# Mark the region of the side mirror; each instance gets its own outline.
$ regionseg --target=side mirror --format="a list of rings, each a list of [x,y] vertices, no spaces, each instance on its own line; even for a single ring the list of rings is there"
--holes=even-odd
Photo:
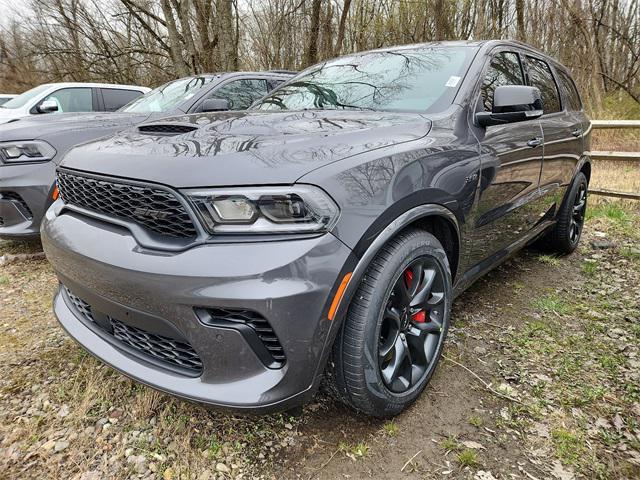
[[[543,113],[543,108],[542,101],[539,89],[535,87],[508,85],[495,88],[492,112],[480,112],[476,113],[476,121],[479,126],[484,127],[524,121],[539,118]]]
[[[206,112],[225,111],[230,109],[230,103],[227,99],[217,98],[211,98],[203,101],[202,108],[202,112]]]
[[[38,107],[38,111],[41,113],[48,113],[57,112],[59,108],[58,103],[54,100],[44,100]]]

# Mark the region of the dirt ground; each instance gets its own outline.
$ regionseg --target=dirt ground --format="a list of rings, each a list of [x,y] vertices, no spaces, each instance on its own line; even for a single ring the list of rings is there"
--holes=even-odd
[[[0,269],[0,468],[4,478],[60,478],[90,480],[113,478],[212,479],[216,478],[317,479],[402,478],[543,479],[600,478],[605,479],[640,478],[640,211],[603,203],[591,210],[580,249],[572,255],[559,258],[528,249],[471,286],[454,304],[453,321],[443,359],[434,378],[418,401],[406,412],[391,421],[372,420],[351,412],[322,393],[298,416],[238,417],[209,411],[139,386],[87,355],[64,334],[51,313],[50,304],[56,280],[44,258],[11,257]],[[0,243],[0,256],[38,252],[39,244]]]

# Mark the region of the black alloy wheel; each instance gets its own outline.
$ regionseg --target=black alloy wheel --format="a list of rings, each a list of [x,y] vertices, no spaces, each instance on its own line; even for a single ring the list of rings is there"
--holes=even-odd
[[[581,235],[584,223],[587,201],[587,187],[586,183],[580,183],[574,198],[570,226],[569,236],[572,244],[577,244]]]
[[[402,393],[419,383],[434,365],[434,358],[441,338],[445,303],[445,296],[443,274],[440,267],[432,257],[425,256],[414,260],[401,274],[396,281],[384,311],[384,315],[381,326],[378,354],[381,377],[389,390],[395,393]]]

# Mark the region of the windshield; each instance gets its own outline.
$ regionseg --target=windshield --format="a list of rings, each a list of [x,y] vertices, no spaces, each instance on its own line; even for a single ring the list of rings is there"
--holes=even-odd
[[[382,111],[407,111],[414,112],[439,111],[450,105],[477,49],[473,47],[444,47],[435,46],[387,51],[368,52],[335,59],[312,67],[289,83],[271,93],[254,107],[261,110],[352,109],[360,109]]]
[[[29,90],[14,98],[0,106],[0,108],[13,109],[21,108],[30,102],[33,98],[37,97],[49,89],[51,85],[44,84]]]
[[[189,99],[202,87],[218,77],[213,76],[197,76],[184,78],[170,82],[153,90],[122,107],[119,111],[124,112],[141,113],[164,112],[172,108],[185,100]]]

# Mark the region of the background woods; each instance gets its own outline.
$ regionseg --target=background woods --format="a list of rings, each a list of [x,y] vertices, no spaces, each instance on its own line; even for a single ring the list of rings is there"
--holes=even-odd
[[[592,109],[598,108],[611,92],[623,92],[640,105],[640,0],[106,0],[31,0],[26,10],[15,14],[0,32],[0,91],[19,92],[45,81],[104,81],[155,86],[166,80],[195,73],[242,69],[299,69],[338,54],[390,45],[444,39],[516,38],[531,44],[556,57],[571,69]]]

